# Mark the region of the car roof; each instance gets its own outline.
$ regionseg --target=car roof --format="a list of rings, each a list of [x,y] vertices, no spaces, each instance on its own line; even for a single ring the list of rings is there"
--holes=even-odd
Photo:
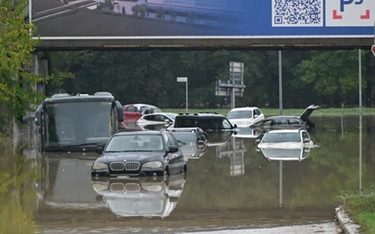
[[[272,129],[274,130],[270,130],[267,132],[265,133],[290,133],[299,132],[305,129]]]
[[[202,129],[198,127],[187,127],[185,128],[169,128],[168,130],[172,132],[196,132],[194,131],[199,132],[204,132],[203,129]]]
[[[215,112],[199,112],[197,113],[179,113],[177,117],[220,117],[225,118],[225,116],[221,114],[219,114]]]
[[[229,111],[230,112],[234,111],[249,110],[260,109],[257,107],[236,107],[238,108],[234,108]]]
[[[295,118],[300,119],[300,117],[298,116],[292,116],[280,115],[278,116],[271,116],[264,118],[267,119],[280,119],[291,118]]]
[[[113,136],[120,135],[158,135],[162,134],[164,130],[157,131],[153,130],[148,130],[136,131],[132,131],[121,130],[117,131],[114,135],[113,133]]]

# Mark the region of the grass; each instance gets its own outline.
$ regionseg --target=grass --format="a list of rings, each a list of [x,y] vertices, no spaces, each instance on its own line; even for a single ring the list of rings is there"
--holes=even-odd
[[[314,111],[313,115],[316,116],[353,116],[359,116],[360,108],[321,108]],[[225,115],[228,113],[230,109],[188,109],[188,113],[207,112],[214,112]],[[286,109],[284,108],[282,112],[284,116],[285,115],[295,115],[299,116],[303,113],[304,109]],[[279,109],[265,108],[260,108],[262,112],[263,112],[265,116],[277,115],[281,114]],[[368,108],[362,107],[362,115],[375,115],[375,108]],[[161,111],[165,112],[185,113],[187,109],[184,108],[180,109],[164,109]]]
[[[360,193],[349,193],[343,196],[343,203],[345,210],[349,215],[353,221],[361,226],[361,232],[366,233],[375,233],[375,186],[369,189]]]

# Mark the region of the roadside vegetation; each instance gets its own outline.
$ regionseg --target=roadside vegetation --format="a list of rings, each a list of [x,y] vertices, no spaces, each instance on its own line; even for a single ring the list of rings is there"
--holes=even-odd
[[[367,189],[360,192],[357,191],[349,192],[343,195],[342,200],[345,210],[349,215],[353,221],[361,226],[361,233],[368,233],[370,234],[375,233],[375,186]]]
[[[2,110],[0,114],[0,125],[3,127],[10,116],[23,117],[27,111],[32,111],[30,104],[36,104],[43,95],[34,91],[34,85],[44,80],[39,77],[30,73],[32,61],[32,54],[37,41],[32,39],[32,34],[34,31],[34,26],[25,21],[25,14],[24,10],[28,4],[28,0],[21,0],[19,1],[2,1],[0,7],[0,23],[1,27],[0,34],[0,103]]]

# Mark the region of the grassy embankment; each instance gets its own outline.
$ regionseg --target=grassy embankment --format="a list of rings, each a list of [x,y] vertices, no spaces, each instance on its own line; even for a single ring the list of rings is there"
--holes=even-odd
[[[364,233],[375,233],[375,187],[363,192],[358,194],[358,191],[347,192],[343,197],[344,205],[346,211],[349,215],[356,223],[360,225]],[[360,112],[360,108],[321,108],[313,112],[313,116],[359,116]],[[229,109],[189,109],[189,113],[206,112],[214,112],[225,115],[228,113]],[[283,109],[283,115],[300,115],[305,109]],[[281,114],[279,109],[273,109],[261,108],[261,109],[265,116],[277,115]],[[368,108],[362,107],[362,115],[375,115],[375,108]],[[187,109],[163,109],[164,112],[184,113]]]
[[[343,205],[346,211],[353,221],[361,226],[361,233],[367,233],[371,234],[375,233],[375,186],[366,190],[364,190],[360,193],[356,192],[349,192],[343,196]]]

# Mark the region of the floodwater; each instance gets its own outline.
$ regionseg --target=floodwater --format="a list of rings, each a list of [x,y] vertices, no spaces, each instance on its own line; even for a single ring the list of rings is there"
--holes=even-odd
[[[4,149],[5,155],[0,156],[0,197],[0,233],[168,233],[284,226],[295,224],[320,224],[335,221],[334,209],[338,203],[340,195],[348,191],[358,191],[371,186],[375,180],[375,116],[331,117],[314,117],[310,118],[317,124],[317,128],[309,134],[317,147],[310,149],[301,160],[286,161],[268,160],[262,152],[257,151],[255,141],[258,135],[246,135],[244,130],[234,136],[216,136],[202,157],[188,160],[188,175],[186,179],[179,175],[171,177],[168,185],[162,181],[138,180],[91,181],[90,166],[98,155],[94,153],[63,153],[43,154],[38,151],[36,134],[27,134],[19,135],[32,140],[19,140],[24,148]],[[13,153],[14,157],[5,157]]]

